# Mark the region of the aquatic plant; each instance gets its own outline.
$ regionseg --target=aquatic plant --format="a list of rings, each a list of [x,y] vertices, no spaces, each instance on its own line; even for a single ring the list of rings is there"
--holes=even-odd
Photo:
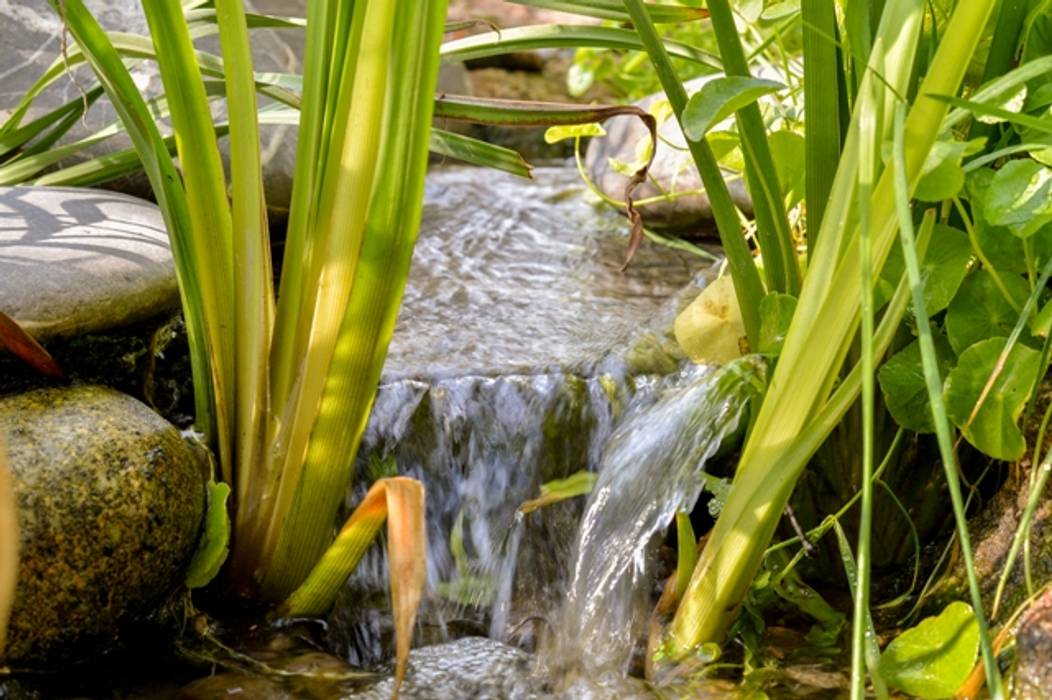
[[[279,294],[275,297],[260,164],[259,117],[246,11],[239,0],[216,1],[210,21],[218,29],[223,56],[221,85],[202,78],[217,72],[194,48],[190,14],[203,3],[142,3],[151,32],[150,53],[160,66],[179,168],[114,44],[79,0],[55,0],[54,5],[118,113],[165,216],[176,264],[192,356],[198,427],[218,455],[219,473],[235,494],[229,583],[238,591],[280,603],[290,616],[329,607],[337,588],[318,579],[346,576],[386,515],[391,533],[395,616],[399,623],[399,675],[403,671],[412,621],[423,585],[423,492],[419,484],[402,478],[380,482],[333,544],[332,525],[352,475],[352,460],[368,414],[404,285],[419,220],[446,2],[319,2],[310,4],[294,190]],[[219,89],[227,95],[231,160],[228,196],[208,94]],[[212,544],[210,556],[221,561],[225,548]],[[4,125],[8,136],[20,127],[15,119]],[[222,509],[219,490],[212,504]]]
[[[689,102],[639,2],[625,0],[690,144],[714,209],[750,345],[757,348],[767,299],[787,291],[796,298],[769,388],[754,417],[732,487],[671,625],[667,647],[674,657],[723,637],[750,587],[801,471],[862,392],[862,497],[854,635],[855,697],[861,697],[863,663],[878,683],[879,650],[867,636],[874,441],[875,369],[899,332],[908,281],[920,344],[899,349],[881,371],[881,389],[894,418],[907,429],[937,432],[991,693],[1001,692],[971,556],[950,422],[971,444],[998,459],[1020,459],[1026,446],[1016,424],[1048,362],[1018,343],[1028,330],[1047,336],[1035,323],[1037,302],[1046,284],[1038,242],[1050,219],[1025,213],[1047,209],[1047,170],[1040,158],[1008,160],[1000,170],[977,174],[988,164],[1037,148],[1004,143],[1017,140],[1019,127],[1047,134],[1049,120],[995,106],[1036,76],[1036,64],[1009,71],[1021,35],[1024,58],[1039,10],[1025,19],[1011,2],[1001,6],[986,67],[987,84],[967,100],[954,98],[995,7],[993,2],[958,3],[942,27],[921,2],[895,1],[874,5],[872,18],[849,2],[846,16],[834,12],[834,2],[804,2],[804,89],[808,105],[807,270],[798,294],[792,290],[791,242],[774,218],[756,212],[757,241],[765,263],[761,281],[705,140],[707,124],[696,119],[752,85],[729,3],[720,0],[707,3],[730,83],[736,75],[738,88],[695,95]],[[762,123],[753,99],[738,108],[738,127],[752,194],[768,204],[781,192],[776,171],[766,163]],[[966,121],[969,111],[1009,121],[998,144],[963,141],[951,131]],[[925,302],[932,313],[948,309],[943,323],[953,345],[948,362],[937,357]],[[1018,238],[1018,257],[990,261],[991,235]],[[923,220],[921,245],[912,239],[913,199],[936,205]],[[1048,48],[1034,36],[1028,61],[1040,63]],[[924,371],[907,380],[896,368],[921,364]],[[975,308],[979,298],[994,300],[995,314]],[[982,266],[965,278],[973,254]],[[832,37],[841,37],[840,62],[834,54]],[[1044,100],[1021,111],[1044,111]],[[918,50],[923,32],[931,53]],[[941,373],[953,365],[957,363],[944,385]],[[992,323],[998,337],[986,340]],[[850,113],[841,108],[845,92]],[[902,247],[893,246],[901,229]]]

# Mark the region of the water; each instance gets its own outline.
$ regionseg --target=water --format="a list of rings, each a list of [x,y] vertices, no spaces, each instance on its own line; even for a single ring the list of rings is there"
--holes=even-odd
[[[648,548],[668,527],[678,511],[691,511],[702,490],[702,472],[726,438],[737,430],[749,398],[757,394],[762,384],[762,365],[748,357],[720,370],[697,367],[685,370],[654,404],[633,413],[619,426],[607,445],[597,481],[582,518],[575,547],[575,561],[563,608],[548,656],[552,666],[578,667],[588,674],[627,673],[635,650],[644,633],[651,606],[652,568]]]
[[[620,272],[628,226],[620,215],[587,203],[577,172],[567,168],[539,168],[531,185],[504,174],[454,167],[429,173],[422,228],[404,301],[357,466],[358,482],[347,500],[347,513],[387,463],[423,482],[427,490],[429,540],[428,595],[420,617],[420,641],[442,641],[462,634],[491,634],[495,639],[535,637],[563,596],[583,499],[556,505],[516,522],[517,506],[537,496],[541,484],[583,470],[597,471],[607,442],[622,415],[654,400],[659,376],[677,372],[681,357],[667,329],[709,266],[702,259],[652,245],[643,246],[629,271]],[[374,664],[389,657],[390,633],[386,611],[386,564],[380,547],[369,552],[345,591],[332,620],[333,637],[355,663]]]

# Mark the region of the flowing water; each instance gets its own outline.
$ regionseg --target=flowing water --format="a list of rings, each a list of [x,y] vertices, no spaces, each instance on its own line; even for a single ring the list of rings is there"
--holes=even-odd
[[[575,561],[562,614],[549,655],[555,664],[579,666],[587,672],[627,672],[651,607],[652,568],[647,551],[657,535],[664,533],[678,511],[691,512],[702,490],[702,473],[725,439],[737,430],[748,400],[762,390],[763,364],[750,356],[717,370],[690,368],[650,406],[633,414],[622,423],[608,443],[596,483],[581,521],[575,549]]]

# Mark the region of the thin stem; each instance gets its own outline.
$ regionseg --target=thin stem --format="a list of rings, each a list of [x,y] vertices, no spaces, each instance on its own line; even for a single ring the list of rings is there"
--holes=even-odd
[[[721,241],[727,257],[748,340],[752,347],[759,345],[759,303],[766,294],[751,253],[741,231],[737,213],[721,171],[707,140],[687,141],[708,196]],[[642,0],[623,0],[626,9],[631,16],[640,40],[645,47],[675,114],[682,127],[682,115],[687,103],[687,94],[673,67],[661,39],[649,17]]]
[[[959,481],[956,457],[954,452],[950,426],[943,399],[941,378],[927,311],[923,282],[915,244],[905,157],[905,107],[899,104],[895,113],[893,167],[897,194],[895,201],[899,222],[899,232],[912,293],[914,313],[918,330],[924,375],[941,457],[950,496],[975,616],[979,628],[982,656],[986,671],[987,684],[993,700],[1000,700],[1003,696],[1002,681],[990,641],[987,622],[975,569],[974,560]]]

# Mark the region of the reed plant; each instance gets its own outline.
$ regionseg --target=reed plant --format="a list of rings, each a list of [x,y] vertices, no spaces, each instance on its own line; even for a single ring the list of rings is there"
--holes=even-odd
[[[879,680],[879,650],[868,637],[873,493],[876,372],[902,322],[905,305],[876,303],[874,289],[901,230],[899,271],[890,280],[900,302],[908,284],[921,350],[927,400],[922,406],[935,426],[976,618],[989,691],[997,698],[1002,692],[971,552],[952,431],[955,427],[981,449],[996,456],[1000,445],[985,444],[972,428],[1001,370],[983,365],[984,391],[970,399],[970,418],[949,420],[944,402],[960,401],[949,381],[944,389],[925,306],[926,291],[913,226],[915,193],[935,202],[929,188],[918,194],[918,186],[941,160],[947,132],[966,118],[965,108],[990,113],[980,101],[955,99],[995,9],[999,9],[997,31],[1008,45],[990,53],[986,77],[1002,79],[1017,51],[1021,20],[1017,6],[985,0],[956,4],[944,25],[936,25],[921,0],[890,0],[872,5],[873,13],[841,13],[832,0],[806,0],[802,4],[805,70],[807,190],[807,266],[768,390],[755,412],[729,495],[699,557],[668,632],[665,651],[679,659],[706,642],[722,640],[750,589],[801,472],[861,395],[861,508],[855,589],[852,697],[863,697],[867,669],[876,686]],[[754,103],[739,107],[737,121],[751,194],[761,201],[754,224],[765,267],[761,280],[705,138],[705,130],[692,121],[699,95],[689,101],[640,1],[623,0],[685,133],[710,199],[751,344],[758,331],[759,312],[767,295],[795,291],[789,259],[796,260],[772,194],[782,192],[762,146],[766,138]],[[725,0],[707,2],[727,75],[748,76],[731,5]],[[1047,280],[1031,267],[1031,298],[1036,299]],[[1024,397],[1033,395],[1036,376],[1022,368],[1027,380],[1019,385]],[[1001,109],[997,115],[1020,125],[1029,118]],[[995,269],[976,245],[973,251],[985,268]],[[1000,355],[1002,369],[1015,341],[1011,338]],[[1019,316],[1020,327],[1033,315],[1033,302]],[[951,210],[949,200],[941,210],[943,221]],[[1037,132],[1044,126],[1026,121]]]
[[[174,137],[166,142],[114,43],[80,0],[53,0],[53,5],[117,111],[164,215],[175,259],[193,366],[198,429],[218,456],[218,476],[233,489],[232,552],[226,583],[237,592],[281,604],[287,615],[324,612],[384,519],[388,518],[395,611],[399,637],[399,674],[403,671],[413,619],[424,583],[423,489],[418,482],[400,477],[377,483],[358,512],[333,541],[335,518],[353,474],[353,459],[367,419],[405,283],[419,223],[446,1],[326,0],[309,3],[294,185],[280,286],[275,294],[261,167],[256,74],[252,66],[248,16],[241,0],[217,0],[209,24],[218,29],[222,55],[221,87],[215,84],[216,70],[192,45],[202,25],[191,16],[203,3],[143,2],[152,40],[142,48],[158,63],[165,90],[164,106]],[[231,158],[229,179],[224,175],[208,93],[219,91],[226,99]]]

